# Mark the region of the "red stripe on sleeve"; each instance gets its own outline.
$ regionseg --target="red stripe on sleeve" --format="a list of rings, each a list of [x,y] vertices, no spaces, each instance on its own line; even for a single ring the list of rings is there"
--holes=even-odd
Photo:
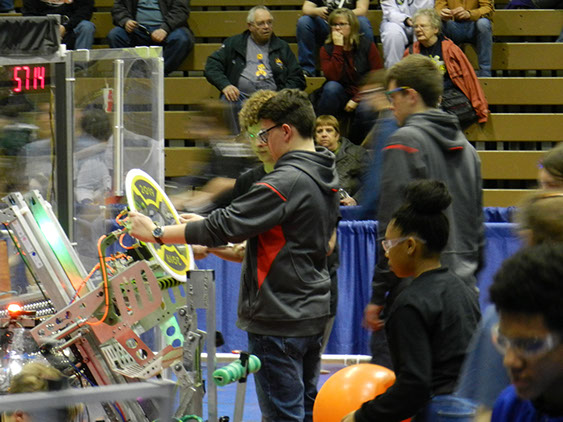
[[[406,146],[406,145],[397,144],[395,145],[390,145],[388,146],[383,148],[384,152],[385,150],[394,149],[399,149],[407,152],[408,153],[414,153],[419,152],[419,150],[415,148]]]
[[[285,202],[288,200],[277,190],[272,186],[264,182],[260,182],[255,184],[260,185],[261,185],[265,186],[269,188],[274,192]]]

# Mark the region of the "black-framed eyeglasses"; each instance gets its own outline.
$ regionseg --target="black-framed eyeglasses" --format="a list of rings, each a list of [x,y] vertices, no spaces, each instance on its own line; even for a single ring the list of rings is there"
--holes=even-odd
[[[392,96],[393,93],[404,91],[412,88],[407,86],[406,86],[402,86],[385,92],[386,96],[388,97],[389,101],[392,101],[393,97]]]
[[[269,133],[272,130],[283,125],[283,123],[279,123],[267,129],[263,129],[258,132],[257,136],[259,137],[260,141],[267,144],[268,143]]]

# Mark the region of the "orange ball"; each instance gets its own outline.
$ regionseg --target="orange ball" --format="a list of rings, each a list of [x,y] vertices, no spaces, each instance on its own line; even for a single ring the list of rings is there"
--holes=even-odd
[[[341,422],[342,418],[351,412],[359,409],[364,402],[371,400],[385,392],[395,381],[395,375],[393,371],[378,365],[366,363],[349,366],[338,371],[325,382],[318,393],[313,407],[313,422]]]

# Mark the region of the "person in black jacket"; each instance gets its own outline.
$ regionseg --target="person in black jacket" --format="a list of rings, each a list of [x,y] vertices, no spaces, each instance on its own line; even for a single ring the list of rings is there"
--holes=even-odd
[[[112,12],[113,22],[116,26],[108,35],[110,47],[115,48],[121,48],[148,45],[163,46],[164,72],[167,75],[178,68],[193,48],[195,41],[187,22],[190,13],[189,0],[115,0]]]
[[[68,49],[91,49],[93,44],[95,31],[95,26],[91,21],[94,8],[94,0],[77,0],[69,2],[65,1],[24,0],[22,10],[23,16],[44,16],[53,14],[60,15],[61,19],[60,24],[60,32],[63,44],[66,44]]]
[[[236,117],[244,100],[257,90],[266,89],[277,91],[286,88],[297,88],[303,90],[306,86],[305,78],[295,56],[287,43],[274,35],[273,30],[274,19],[269,10],[264,6],[255,6],[249,12],[247,18],[248,29],[241,34],[228,38],[219,49],[208,57],[205,68],[205,78],[221,92],[221,98],[233,105],[231,120],[238,133],[238,122]]]
[[[412,282],[406,286],[391,306],[385,328],[387,334],[396,377],[396,381],[386,392],[363,404],[361,408],[343,418],[343,422],[401,421],[414,416],[413,421],[455,420],[462,422],[473,421],[474,407],[472,403],[452,395],[472,335],[478,323],[480,315],[477,291],[469,286],[451,270],[441,263],[441,255],[447,244],[450,224],[444,210],[450,206],[452,198],[443,182],[435,180],[422,179],[411,182],[405,189],[405,202],[393,215],[387,227],[382,245],[391,270],[399,278],[412,277]]]

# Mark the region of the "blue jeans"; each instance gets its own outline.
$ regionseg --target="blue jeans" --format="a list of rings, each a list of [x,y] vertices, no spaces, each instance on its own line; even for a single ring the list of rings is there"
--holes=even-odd
[[[91,49],[94,41],[94,36],[96,28],[94,24],[88,20],[82,20],[73,30],[75,36],[75,40],[74,49]]]
[[[351,97],[347,94],[343,85],[335,81],[327,81],[322,88],[322,93],[317,105],[316,106],[316,111],[317,115],[331,115],[339,118],[343,113],[344,107]]]
[[[449,394],[447,395],[440,395],[433,397],[423,410],[422,410],[413,418],[413,422],[473,422],[476,411],[476,404],[471,401]]]
[[[261,335],[248,333],[249,351],[260,359],[262,364],[261,369],[255,375],[256,391],[260,408],[262,413],[262,421],[273,422],[312,422],[313,405],[317,392],[317,384],[320,371],[322,334],[305,337],[281,337]]]
[[[316,69],[316,54],[317,50],[326,40],[329,34],[329,25],[325,20],[317,16],[305,16],[299,18],[297,24],[296,34],[298,46],[298,57],[299,63],[303,70],[308,72],[313,75]],[[358,17],[360,26],[360,33],[362,33],[369,39],[373,41],[374,37],[373,30],[369,21],[365,16]]]
[[[474,22],[461,22],[447,21],[443,22],[443,31],[445,35],[458,45],[467,42],[474,44],[476,47],[478,57],[479,69],[477,75],[481,77],[491,77],[492,49],[492,30],[491,21],[486,18],[481,18]]]
[[[135,29],[132,33],[127,33],[124,28],[118,27],[114,27],[110,32],[108,36],[109,43],[111,48],[122,48],[140,46],[160,45],[163,47],[164,69],[165,75],[177,69],[182,63],[191,51],[195,43],[193,34],[186,28],[178,28],[169,33],[163,42],[159,44],[155,42],[151,39],[150,35],[139,29]],[[148,26],[147,28],[150,33],[160,28],[157,26]]]

